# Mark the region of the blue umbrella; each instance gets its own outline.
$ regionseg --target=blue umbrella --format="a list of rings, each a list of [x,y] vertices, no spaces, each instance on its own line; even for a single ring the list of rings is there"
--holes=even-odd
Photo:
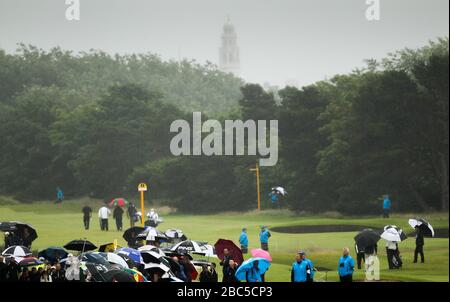
[[[122,248],[116,251],[117,254],[122,254],[127,256],[131,259],[136,263],[143,263],[143,260],[140,251],[130,248],[126,247],[124,248]]]
[[[271,264],[270,263],[267,259],[261,258],[250,258],[242,263],[237,270],[235,274],[236,278],[239,280],[246,280],[246,272],[252,269],[255,261],[258,261],[258,268],[261,275],[265,273],[269,268]]]
[[[59,259],[61,259],[66,258],[68,254],[65,249],[64,249],[60,247],[56,247],[52,246],[54,247],[50,247],[40,252],[39,251],[38,257],[43,257],[43,258],[51,261],[55,261],[55,262]]]

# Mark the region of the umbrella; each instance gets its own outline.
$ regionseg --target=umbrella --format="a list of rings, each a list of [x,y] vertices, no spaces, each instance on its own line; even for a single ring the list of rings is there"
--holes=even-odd
[[[89,263],[85,263],[86,270],[91,274],[91,281],[96,282],[106,282],[107,280],[105,276],[105,274],[109,269],[107,266],[100,264],[88,262]]]
[[[116,198],[114,199],[108,204],[110,208],[111,207],[121,206],[121,207],[129,204],[129,203],[126,199],[122,198]]]
[[[257,258],[262,258],[266,259],[270,262],[272,262],[272,258],[269,253],[269,252],[266,251],[258,248],[259,249],[252,249],[251,252],[252,257]]]
[[[105,266],[106,268],[110,268],[111,267],[110,263],[106,260],[106,257],[101,254],[105,254],[104,253],[94,252],[88,252],[83,254],[81,258],[81,261],[88,263],[97,264]]]
[[[217,255],[220,260],[223,260],[224,256],[224,252],[223,254],[224,249],[228,249],[229,252],[232,259],[239,264],[243,263],[244,261],[243,255],[241,250],[233,241],[224,239],[219,239],[214,245]]]
[[[15,257],[16,261],[17,262],[19,267],[29,267],[27,268],[34,267],[44,267],[45,265],[42,261],[34,257],[27,257],[23,258],[19,257]]]
[[[104,281],[109,282],[136,282],[135,278],[127,272],[123,270],[111,269],[113,270],[108,270],[107,272],[103,274],[103,276],[106,280]]]
[[[122,257],[117,254],[116,254],[109,252],[107,253],[100,253],[100,255],[106,259],[110,264],[116,264],[122,267],[123,268],[129,268],[129,266],[127,262]]]
[[[136,240],[137,236],[145,230],[145,228],[143,227],[131,227],[124,232],[123,237],[128,243],[132,242],[133,244]]]
[[[417,227],[422,231],[424,236],[433,237],[434,237],[434,230],[432,226],[429,222],[422,218],[418,218],[420,219],[409,219],[409,223],[412,228],[416,228]]]
[[[203,256],[210,257],[216,257],[217,259],[217,253],[216,255],[215,247],[211,245],[207,244],[203,245],[200,246],[200,247],[202,250],[202,252],[200,253],[193,252],[196,254],[205,255]]]
[[[97,249],[97,246],[96,246],[92,243],[90,241],[83,239],[79,239],[81,240],[74,240],[64,245],[64,248],[68,250],[80,251],[84,252],[85,251],[91,251]]]
[[[68,254],[65,249],[64,249],[60,247],[55,247],[53,246],[41,251],[38,253],[38,257],[41,257],[50,261],[55,262],[59,259],[67,258]]]
[[[27,239],[30,243],[35,240],[38,236],[36,231],[35,228],[28,224],[20,222],[14,221],[10,222],[1,222],[0,225],[0,231],[7,232],[13,232],[17,235],[23,239]],[[28,238],[24,238],[25,231],[26,233],[27,232],[29,237]]]
[[[27,248],[23,246],[12,246],[10,247],[9,247],[2,252],[2,255],[7,256],[24,257],[29,256],[32,254],[30,250]]]
[[[143,246],[138,248],[138,250],[142,253],[144,251],[152,251],[157,253],[161,255],[161,256],[165,256],[165,253],[159,248],[155,246],[151,245],[145,245]]]
[[[282,187],[279,186],[277,187],[272,188],[272,191],[274,191],[284,196],[285,195],[287,195],[287,191]]]
[[[369,246],[373,246],[378,242],[380,238],[380,234],[377,232],[371,229],[364,229],[364,230],[357,234],[354,238],[355,241],[359,249],[364,250],[366,246],[367,247]]]
[[[404,233],[402,229],[396,226],[389,225],[384,227],[384,231],[381,235],[380,237],[388,241],[396,242],[400,242],[406,239],[407,239],[407,237],[405,233]]]
[[[154,273],[158,272],[159,273],[162,275],[170,271],[170,266],[164,263],[147,263],[144,265],[144,269],[151,274]]]
[[[106,243],[108,244],[104,244],[99,247],[98,251],[101,252],[114,252],[115,250],[115,248],[114,243]],[[117,245],[117,248],[121,248],[121,246]]]
[[[164,256],[159,253],[154,251],[141,251],[141,253],[143,261],[145,264],[150,263],[159,263],[164,262],[165,264],[169,264],[165,261]]]
[[[204,244],[195,241],[189,240],[185,240],[173,246],[170,250],[182,254],[191,253],[193,252],[198,253],[202,253],[204,250],[200,247]]]
[[[122,270],[130,274],[135,280],[135,282],[148,282],[148,280],[144,277],[142,273],[138,271],[133,269],[128,269],[126,268]]]
[[[170,239],[179,239],[183,241],[187,240],[187,238],[183,233],[181,230],[175,229],[168,229],[165,233],[166,237],[168,237]]]
[[[127,264],[129,268],[134,268],[134,267],[138,268],[142,265],[141,263],[137,263],[128,256],[122,253],[118,253],[117,255],[123,259]]]
[[[140,233],[137,237],[139,239],[150,241],[165,241],[168,239],[166,235],[162,232],[153,227],[147,227],[144,231]]]
[[[136,263],[138,264],[143,263],[143,260],[140,251],[130,248],[121,248],[116,251],[117,254],[123,254],[127,256],[131,259]]]
[[[271,264],[270,263],[267,259],[261,258],[250,258],[242,263],[237,270],[235,274],[236,278],[239,280],[246,280],[246,272],[252,269],[255,261],[258,261],[258,266],[259,272],[261,275],[265,273],[269,268]]]

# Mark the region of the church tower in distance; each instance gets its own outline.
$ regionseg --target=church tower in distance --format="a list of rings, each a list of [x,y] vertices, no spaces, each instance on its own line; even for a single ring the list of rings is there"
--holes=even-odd
[[[229,16],[227,20],[223,27],[223,31],[221,39],[222,45],[221,43],[219,58],[219,68],[224,72],[233,74],[238,77],[240,73],[240,66],[239,49],[237,45],[237,35],[234,26],[231,24]]]

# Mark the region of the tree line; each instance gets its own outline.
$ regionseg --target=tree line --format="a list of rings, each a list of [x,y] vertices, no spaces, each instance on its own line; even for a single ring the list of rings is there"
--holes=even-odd
[[[212,157],[205,156],[175,157],[170,153],[169,146],[172,136],[168,128],[175,119],[191,120],[193,111],[202,111],[206,118],[228,119],[279,120],[279,160],[277,166],[261,168],[263,207],[270,206],[267,195],[272,186],[282,185],[289,193],[282,205],[297,211],[337,211],[350,214],[366,214],[379,212],[381,195],[388,193],[399,211],[448,210],[448,39],[444,38],[419,49],[405,49],[388,55],[382,61],[368,60],[364,68],[301,88],[287,87],[275,93],[266,91],[260,85],[245,83],[229,74],[220,73],[212,64],[201,65],[194,62],[164,62],[154,55],[111,56],[100,52],[74,54],[57,49],[47,52],[25,45],[15,54],[0,53],[0,194],[9,194],[25,200],[53,197],[56,185],[64,187],[68,195],[77,196],[87,195],[107,199],[116,196],[135,197],[137,182],[150,182],[150,197],[186,212],[240,211],[256,208],[255,175],[248,170],[258,161],[254,156]]]

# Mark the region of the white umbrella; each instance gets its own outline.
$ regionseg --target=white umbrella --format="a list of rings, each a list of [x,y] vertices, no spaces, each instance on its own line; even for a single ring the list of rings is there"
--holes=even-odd
[[[198,243],[198,242],[190,240],[185,240],[187,241],[183,241],[173,246],[170,250],[173,251],[180,253],[202,253],[205,251],[201,248],[201,244]]]
[[[153,227],[147,227],[144,231],[137,236],[137,238],[144,239],[148,241],[155,241],[161,239],[167,239],[167,237],[165,234]]]
[[[381,238],[382,238],[388,241],[395,242],[401,242],[400,234],[399,233],[396,229],[392,228],[388,228],[381,234]]]
[[[151,251],[156,253],[160,255],[161,256],[165,256],[164,252],[160,249],[159,248],[152,245],[145,245],[143,246],[138,248],[138,251],[142,252],[145,251]]]
[[[112,264],[116,264],[124,268],[129,268],[129,267],[125,260],[120,256],[116,254],[109,252],[107,253],[103,253],[100,255],[104,256],[107,261]]]
[[[216,255],[215,249],[212,245],[206,244],[204,245],[200,245],[202,252],[193,252],[196,254],[205,255],[203,256],[210,257],[216,257],[217,259],[217,253]]]
[[[165,235],[169,238],[180,238],[185,237],[182,230],[176,229],[168,229],[165,233]]]
[[[434,230],[432,226],[429,222],[422,218],[418,218],[420,219],[409,219],[409,221],[408,222],[411,227],[415,229],[417,227],[423,231],[424,233],[424,235],[434,237]]]
[[[9,247],[2,252],[2,255],[7,256],[24,257],[29,256],[32,254],[30,250],[27,248],[23,246],[12,246],[10,247]]]

